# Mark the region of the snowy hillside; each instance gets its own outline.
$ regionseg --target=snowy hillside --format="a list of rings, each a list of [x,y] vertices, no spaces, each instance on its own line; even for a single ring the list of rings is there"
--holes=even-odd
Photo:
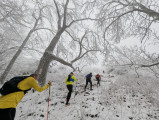
[[[65,98],[67,94],[67,90],[64,81],[67,75],[57,74],[49,74],[49,78],[53,81],[51,88],[51,96],[49,112],[49,120],[159,120],[159,100],[157,88],[159,85],[159,83],[157,79],[146,76],[144,77],[137,78],[131,73],[123,72],[119,72],[123,74],[114,71],[109,74],[106,73],[102,75],[101,87],[97,87],[96,82],[93,75],[92,83],[93,81],[93,91],[89,91],[89,89],[85,92],[82,93],[85,83],[84,75],[87,73],[75,75],[78,79],[78,85],[74,84],[74,91],[79,91],[75,97],[75,92],[73,92],[70,101],[70,106],[65,107]],[[48,94],[48,90],[41,93],[35,92],[33,93],[31,92],[26,95],[18,106],[17,109],[16,120],[39,120],[46,119],[47,115],[47,111],[48,101],[47,102]]]
[[[35,77],[42,84],[52,81],[52,86],[48,89],[40,93],[32,90],[28,92],[17,106],[15,120],[47,120],[47,114],[50,120],[159,120],[159,28],[159,0],[0,0],[0,88],[7,81],[16,76],[29,75],[36,73]],[[70,106],[65,107],[66,97],[68,91],[65,82],[66,77],[73,71],[78,80],[77,85],[74,82],[73,92],[70,101]],[[93,76],[92,78],[93,90],[89,90],[90,84],[85,92],[83,92],[86,83],[85,76],[92,71]],[[4,101],[2,96],[0,105],[0,109],[16,106],[7,103],[8,97]],[[102,77],[101,86],[97,88],[97,82],[94,76],[99,73]],[[1,115],[11,117],[2,113],[6,110],[0,111],[0,120],[5,118]],[[49,112],[48,115],[48,100],[50,89],[51,89]],[[17,100],[11,95],[9,99],[13,98],[17,102],[21,97],[16,94]],[[25,85],[20,85],[22,89],[28,89],[30,85],[23,87]],[[14,118],[14,109],[11,110]],[[69,86],[71,90],[73,87]],[[9,110],[8,114],[11,114]]]

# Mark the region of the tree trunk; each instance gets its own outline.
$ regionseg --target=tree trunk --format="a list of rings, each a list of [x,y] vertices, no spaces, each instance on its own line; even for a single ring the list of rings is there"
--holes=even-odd
[[[53,51],[60,38],[61,34],[64,32],[65,28],[61,28],[57,33],[52,40],[50,44],[45,51],[41,59],[38,67],[36,71],[36,72],[38,75],[38,80],[40,83],[40,85],[44,85],[46,81],[46,79],[48,68],[50,64],[51,61],[53,60],[50,54],[51,53],[53,53]]]
[[[42,57],[39,64],[38,68],[36,72],[38,75],[38,80],[40,85],[44,85],[46,81],[47,72],[49,67],[50,63],[52,60],[49,54],[47,53],[49,52],[45,52]]]

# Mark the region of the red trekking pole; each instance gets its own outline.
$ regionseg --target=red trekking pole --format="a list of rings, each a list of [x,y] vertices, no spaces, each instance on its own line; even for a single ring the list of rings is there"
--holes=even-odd
[[[48,102],[47,115],[47,120],[48,120],[49,107],[50,95],[50,90],[51,84],[49,88],[49,93]]]

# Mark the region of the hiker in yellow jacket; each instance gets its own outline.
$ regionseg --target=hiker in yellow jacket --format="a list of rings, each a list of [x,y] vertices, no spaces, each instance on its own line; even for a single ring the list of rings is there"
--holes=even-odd
[[[14,120],[15,115],[16,111],[16,107],[21,100],[24,96],[24,91],[17,91],[19,92],[15,92],[2,96],[0,96],[0,119],[3,120]],[[37,74],[33,74],[31,75],[29,76],[31,77],[28,77],[20,82],[19,82],[17,87],[21,90],[27,90],[33,88],[37,91],[40,92],[41,92],[47,89],[51,84],[51,82],[50,82],[46,85],[42,87],[39,86],[36,80],[37,80]]]
[[[69,105],[69,102],[71,95],[73,87],[73,83],[74,81],[77,82],[77,80],[75,76],[74,77],[73,72],[71,72],[68,76],[65,81],[68,91],[69,91],[67,95],[66,101],[66,105]]]

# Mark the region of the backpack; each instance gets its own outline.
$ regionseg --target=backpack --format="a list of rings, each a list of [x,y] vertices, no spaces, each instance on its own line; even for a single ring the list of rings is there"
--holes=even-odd
[[[100,75],[96,75],[96,78],[100,78]]]
[[[26,78],[30,76],[18,76],[16,77],[15,77],[4,83],[5,84],[1,87],[0,92],[2,95],[6,95],[11,93],[20,91],[24,91],[25,94],[28,90],[21,90],[17,88],[18,83],[25,79]]]
[[[67,81],[71,81],[74,82],[74,78],[73,80],[71,75],[68,75],[68,77]]]
[[[71,75],[68,75],[68,77],[67,81],[70,81],[71,77]]]
[[[92,76],[89,74],[87,75],[86,76],[87,79],[91,79]]]

